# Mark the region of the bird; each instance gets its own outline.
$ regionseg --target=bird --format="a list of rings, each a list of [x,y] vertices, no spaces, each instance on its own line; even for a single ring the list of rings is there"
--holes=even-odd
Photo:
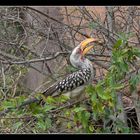
[[[62,94],[70,98],[74,98],[77,99],[81,94],[84,90],[87,85],[92,82],[95,76],[95,69],[94,69],[91,61],[84,56],[95,46],[91,45],[88,44],[99,41],[97,40],[99,39],[92,38],[88,38],[83,41],[76,47],[73,50],[70,56],[70,61],[73,67],[77,68],[79,70],[77,71],[72,73],[67,76],[63,79],[55,83],[45,90],[42,94],[46,96],[46,97],[51,96],[55,97],[60,95]]]
[[[70,56],[70,61],[73,67],[77,68],[79,70],[68,75],[63,79],[53,84],[42,92],[41,93],[46,97],[50,96],[54,97],[58,96],[62,94],[69,97],[70,98],[76,99],[80,98],[81,94],[84,90],[86,86],[92,82],[95,76],[95,69],[94,69],[91,61],[84,56],[95,46],[89,44],[92,43],[99,43],[99,40],[94,38],[88,38],[83,41],[76,47],[73,50]],[[32,103],[39,102],[43,100],[35,97],[30,97],[30,98],[20,104],[17,108],[21,108]],[[11,109],[12,108],[9,108],[5,110],[0,112],[0,116],[7,114]]]

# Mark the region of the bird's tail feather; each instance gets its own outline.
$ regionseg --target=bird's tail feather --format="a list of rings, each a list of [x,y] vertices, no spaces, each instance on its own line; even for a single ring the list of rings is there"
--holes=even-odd
[[[45,90],[42,94],[46,96],[47,97],[52,95],[57,91],[56,84],[55,84],[51,86]]]

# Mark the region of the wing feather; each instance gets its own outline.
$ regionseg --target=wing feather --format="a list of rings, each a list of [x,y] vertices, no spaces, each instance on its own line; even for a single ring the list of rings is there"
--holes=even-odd
[[[73,90],[76,89],[76,88],[84,85],[87,84],[91,77],[91,73],[90,69],[83,69],[78,71],[77,71],[67,76],[67,77],[62,80],[57,82],[45,90],[43,93],[45,96],[50,96],[57,92],[59,94],[68,92]]]

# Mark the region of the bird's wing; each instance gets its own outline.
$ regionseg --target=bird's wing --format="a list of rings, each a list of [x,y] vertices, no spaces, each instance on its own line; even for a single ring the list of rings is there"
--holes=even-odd
[[[56,91],[58,94],[65,93],[69,92],[81,86],[86,85],[89,81],[91,77],[91,73],[90,69],[83,69],[78,71],[77,71],[69,75],[64,79],[60,81],[59,81],[48,88],[42,93],[46,96],[50,96],[54,94]]]

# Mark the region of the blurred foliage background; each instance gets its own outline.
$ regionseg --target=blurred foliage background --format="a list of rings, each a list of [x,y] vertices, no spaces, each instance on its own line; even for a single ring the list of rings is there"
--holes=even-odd
[[[139,98],[140,88],[139,83],[140,79],[139,70],[140,65],[139,61],[140,53],[139,47],[140,41],[140,23],[139,16],[140,10],[139,6],[116,6],[88,7],[84,6],[66,7],[37,7],[33,6],[21,7],[0,7],[0,92],[0,111],[1,111],[11,108],[11,111],[0,116],[0,133],[140,133],[140,103]],[[56,98],[51,97],[43,98],[44,103],[34,103],[24,107],[17,107],[28,98],[33,96],[40,97],[41,92],[53,83],[76,70],[71,65],[69,61],[69,56],[73,48],[84,39],[89,37],[99,38],[101,43],[96,45],[93,50],[86,56],[91,60],[96,71],[96,75],[94,81],[85,89],[85,98],[79,101],[69,104],[69,99],[62,95]]]

